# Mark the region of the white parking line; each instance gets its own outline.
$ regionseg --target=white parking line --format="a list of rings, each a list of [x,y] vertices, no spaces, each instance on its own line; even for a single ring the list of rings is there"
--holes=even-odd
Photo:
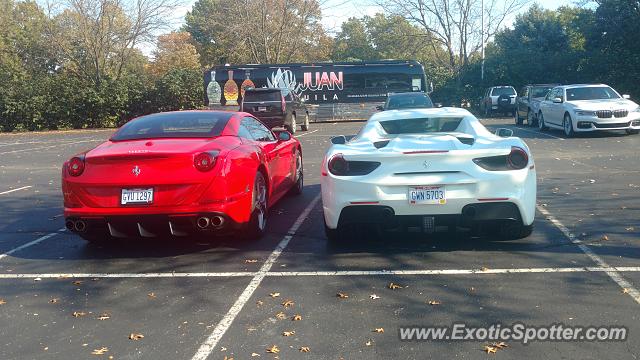
[[[575,273],[606,272],[610,270],[599,266],[594,267],[514,268],[480,269],[441,269],[395,270],[349,270],[327,271],[304,271],[268,272],[263,275],[267,277],[294,277],[315,276],[319,277],[328,276],[405,276],[420,275],[424,276],[453,275],[484,275],[507,274],[550,273]],[[259,275],[259,272],[164,272],[162,273],[10,273],[0,274],[0,279],[26,279],[39,278],[43,279],[76,278],[201,278],[224,277],[228,278],[237,277],[253,277]],[[615,267],[616,272],[640,272],[640,267]]]
[[[73,145],[81,143],[94,142],[102,142],[105,140],[85,140],[83,141],[77,141],[66,143],[62,143],[48,146],[31,148],[27,149],[22,149],[14,150],[10,151],[0,152],[0,155],[3,155],[24,152],[42,150],[54,148],[60,146],[64,146]]]
[[[222,337],[226,332],[244,306],[250,299],[252,295],[270,270],[275,262],[284,250],[290,241],[311,211],[319,201],[321,197],[319,193],[307,206],[288,231],[288,233],[280,242],[242,293],[227,313],[200,347],[191,360],[204,360],[208,358]]]
[[[0,195],[8,194],[14,192],[30,188],[33,186],[24,186],[19,188],[18,188],[2,192],[0,192]]]
[[[535,131],[531,130],[518,126],[514,126],[515,128],[523,131],[540,135],[546,136],[557,139],[565,141],[567,139],[559,137],[543,132],[539,131]]]
[[[306,132],[300,135],[297,135],[294,137],[298,138],[306,135],[311,134],[320,130],[318,129],[315,130]]]
[[[0,254],[0,260],[14,253],[24,249],[31,246],[35,245],[56,235],[66,230],[64,227],[56,232],[50,233],[30,242],[27,243],[10,250],[2,254]]]
[[[601,267],[606,274],[632,297],[636,302],[640,304],[640,291],[633,287],[631,283],[624,279],[618,270],[607,263],[599,256],[593,252],[590,248],[575,237],[566,226],[565,226],[558,220],[545,208],[537,204],[537,209],[563,233],[572,243],[576,245],[592,260]]]

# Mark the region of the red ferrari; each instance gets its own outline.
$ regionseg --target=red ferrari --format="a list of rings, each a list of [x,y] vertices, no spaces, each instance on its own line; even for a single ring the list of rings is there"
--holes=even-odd
[[[252,115],[240,112],[208,111],[178,111],[147,115],[132,120],[123,126],[106,142],[65,162],[62,171],[62,189],[64,197],[65,227],[89,241],[98,241],[113,238],[174,236],[178,237],[199,234],[241,233],[247,237],[258,238],[264,233],[269,208],[287,193],[300,194],[304,185],[301,144],[286,131],[271,131]]]

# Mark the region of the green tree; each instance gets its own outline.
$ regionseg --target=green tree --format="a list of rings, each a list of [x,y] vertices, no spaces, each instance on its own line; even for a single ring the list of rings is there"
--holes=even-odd
[[[367,27],[366,19],[354,18],[350,18],[341,25],[341,31],[337,34],[334,45],[333,56],[334,60],[339,61],[362,60],[362,61],[379,59],[380,55],[376,51]]]

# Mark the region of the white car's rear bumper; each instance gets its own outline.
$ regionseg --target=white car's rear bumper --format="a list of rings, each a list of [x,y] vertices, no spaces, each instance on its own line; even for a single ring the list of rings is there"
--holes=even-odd
[[[521,170],[503,171],[486,171],[479,169],[472,173],[466,172],[420,175],[380,175],[375,172],[365,176],[335,176],[329,173],[323,175],[321,181],[323,206],[326,225],[333,230],[339,225],[344,208],[361,207],[388,207],[392,209],[395,216],[409,216],[413,215],[432,216],[448,215],[453,216],[462,216],[464,209],[474,205],[476,214],[468,220],[480,219],[489,221],[494,209],[499,213],[505,213],[500,205],[485,205],[498,203],[514,204],[517,209],[518,216],[524,225],[532,225],[535,214],[536,188],[536,174],[535,167],[531,166]],[[420,205],[410,204],[408,193],[410,186],[419,186],[421,185],[440,185],[446,188],[446,203],[441,205]],[[379,219],[371,218],[369,222],[376,223]]]

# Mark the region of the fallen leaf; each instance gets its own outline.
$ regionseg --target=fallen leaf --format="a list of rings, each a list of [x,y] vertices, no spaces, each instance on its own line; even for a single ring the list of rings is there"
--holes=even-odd
[[[610,238],[606,235],[603,235],[601,239],[604,241],[608,241],[609,239]]]
[[[39,277],[37,277],[33,279],[35,280],[33,281],[39,281],[43,280]]]
[[[347,298],[350,296],[347,294],[342,292],[338,292],[336,295],[336,297],[343,299]]]
[[[292,307],[295,303],[292,300],[288,299],[283,302],[282,301],[282,306],[284,306],[286,308]]]
[[[75,280],[77,281],[73,281],[72,284],[76,285],[80,285],[84,282],[80,280]]]
[[[502,349],[508,347],[508,345],[504,342],[501,342],[497,343],[492,343],[492,345],[491,346],[496,348],[498,349]]]
[[[623,288],[622,291],[623,294],[629,294],[630,290],[627,288]]]
[[[93,355],[104,355],[107,351],[108,353],[108,349],[107,347],[103,347],[99,349],[95,349],[90,353]]]
[[[373,344],[374,343],[372,339],[368,339],[366,343],[365,341],[365,345],[368,346],[372,346]]]
[[[475,292],[476,288],[475,290],[475,287],[470,287],[469,290],[471,292]]]
[[[370,297],[371,299],[376,300],[374,299],[378,299],[381,297],[375,294],[371,294]]]
[[[427,303],[430,305],[440,305],[441,303],[440,301],[436,300],[429,300]]]
[[[273,298],[279,297],[280,295],[280,293],[278,292],[275,292],[268,294]]]
[[[0,299],[0,305],[3,305],[7,303],[6,300],[5,300],[1,298]]]
[[[221,347],[220,351],[222,352],[227,350],[227,348],[225,347]]]
[[[300,348],[299,351],[302,352],[310,352],[310,348],[306,346],[304,346]]]
[[[222,360],[234,360],[234,358],[233,357],[229,357],[225,355],[224,359]]]
[[[389,282],[388,288],[393,290],[397,289],[401,289],[404,287],[398,284],[396,284],[392,282],[390,284]]]
[[[487,353],[489,354],[492,353],[496,353],[497,351],[498,350],[494,347],[490,346],[484,346],[483,350]]]
[[[156,294],[153,292],[149,293],[146,295],[151,298],[156,298]]]
[[[144,335],[140,333],[132,333],[129,335],[129,339],[135,341],[140,340],[144,338]]]
[[[256,259],[245,259],[245,263],[256,263],[259,261]]]
[[[105,320],[110,319],[110,315],[106,313],[104,313],[97,317],[98,320]]]
[[[286,316],[283,312],[279,312],[276,314],[276,318],[282,320],[286,318]]]
[[[59,299],[57,298],[53,298],[49,300],[49,303],[56,304],[54,303],[58,303]]]
[[[294,335],[295,335],[295,331],[291,330],[293,331],[284,331],[282,334],[283,336],[288,337]]]
[[[630,227],[625,228],[626,231],[633,231],[636,229],[632,226]]]
[[[251,357],[260,357],[260,354],[254,352],[254,353],[251,354]]]
[[[259,300],[256,302],[256,305],[260,306],[263,305],[263,301]]]
[[[292,321],[298,321],[302,320],[302,316],[298,314],[297,314],[293,316]]]
[[[78,311],[74,311],[72,315],[75,317],[80,317],[88,315],[85,313],[87,312]]]
[[[274,345],[271,347],[266,349],[267,354],[268,353],[272,353],[276,354],[280,352],[280,349],[275,345]]]
[[[384,333],[384,329],[382,328],[375,328],[372,332],[380,333]]]
[[[480,270],[481,271],[485,272],[489,270],[489,268],[485,267],[481,267]]]

